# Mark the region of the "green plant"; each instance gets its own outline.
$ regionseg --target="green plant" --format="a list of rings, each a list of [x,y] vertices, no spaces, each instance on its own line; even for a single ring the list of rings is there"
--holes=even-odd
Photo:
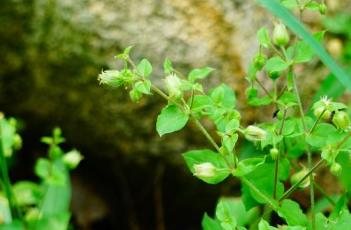
[[[68,228],[71,215],[69,209],[71,190],[70,185],[69,170],[75,168],[83,158],[77,150],[72,150],[66,153],[58,146],[65,141],[59,128],[54,129],[51,137],[43,137],[41,141],[49,146],[47,158],[39,158],[36,163],[35,168],[35,173],[40,179],[39,183],[28,181],[19,181],[13,184],[10,181],[8,169],[8,160],[14,153],[14,151],[20,149],[22,141],[20,137],[16,132],[16,120],[12,118],[6,119],[2,113],[0,113],[0,160],[1,174],[0,178],[1,182],[0,203],[0,230],[45,230],[49,229],[56,230],[64,230]]]
[[[275,223],[271,221],[272,214],[276,213],[285,223],[278,228],[294,230],[310,229],[314,230],[345,229],[351,224],[351,215],[347,207],[350,185],[349,178],[350,164],[349,153],[351,149],[351,135],[349,115],[345,112],[348,106],[325,97],[320,98],[312,107],[313,115],[306,114],[300,97],[295,66],[309,62],[314,58],[315,50],[332,70],[340,73],[340,69],[320,45],[324,36],[324,31],[316,33],[312,37],[303,33],[308,39],[302,40],[292,36],[281,22],[277,22],[272,34],[267,28],[262,28],[257,32],[259,50],[248,69],[247,80],[249,85],[246,91],[248,104],[255,107],[272,106],[276,109],[275,116],[269,121],[243,127],[241,123],[241,115],[236,108],[236,95],[228,85],[222,84],[206,91],[200,81],[210,75],[213,69],[209,67],[193,69],[186,76],[179,72],[167,58],[164,63],[164,87],[160,88],[151,81],[152,65],[146,58],[135,64],[129,55],[132,47],[125,48],[124,52],[115,57],[124,63],[123,69],[103,71],[99,76],[100,83],[113,87],[123,87],[129,90],[131,101],[138,102],[145,95],[157,94],[166,100],[167,104],[161,111],[157,118],[156,129],[160,136],[181,130],[189,122],[193,122],[198,129],[211,144],[213,149],[192,150],[182,154],[187,166],[194,176],[209,184],[218,184],[230,176],[240,180],[242,187],[242,197],[233,199],[221,198],[217,206],[214,219],[205,213],[202,223],[203,229],[252,229],[267,230],[279,229],[270,225]],[[329,196],[315,180],[316,171],[323,167],[329,167],[331,173],[335,175],[344,185],[344,192],[334,197]],[[326,9],[324,3],[308,1],[283,0],[283,5],[290,8],[297,8],[301,15],[305,9],[320,11],[323,15]],[[310,206],[303,210],[299,203],[288,197],[296,191],[309,187]],[[241,155],[237,145],[238,137],[243,137],[254,145],[257,150],[249,154]],[[212,122],[215,132],[209,132],[203,124],[204,120]],[[272,89],[268,90],[262,82],[262,77],[267,81],[271,81]],[[315,199],[315,190],[324,195],[317,203]],[[323,212],[327,206],[333,211],[327,218]],[[345,84],[349,81],[345,78],[345,72],[338,76]],[[329,203],[320,209],[322,200],[326,199]],[[290,183],[290,187],[284,186]]]

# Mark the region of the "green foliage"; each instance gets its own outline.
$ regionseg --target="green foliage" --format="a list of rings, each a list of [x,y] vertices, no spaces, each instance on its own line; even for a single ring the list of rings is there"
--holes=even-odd
[[[179,130],[183,128],[186,124],[188,122],[189,116],[179,108],[175,105],[169,105],[163,109],[162,110],[157,119],[156,126],[157,131],[160,136],[162,136],[165,134],[174,132]]]
[[[215,150],[206,149],[192,150],[182,154],[187,166],[192,175],[209,184],[217,184],[232,176],[241,182],[241,198],[223,198],[219,200],[213,218],[205,214],[202,221],[202,226],[204,230],[217,229],[225,230],[250,229],[269,230],[273,229],[300,230],[338,229],[347,225],[349,213],[345,207],[349,197],[344,195],[335,205],[333,200],[318,186],[331,204],[336,206],[328,218],[321,214],[316,215],[314,194],[316,183],[314,177],[316,170],[324,165],[330,166],[330,172],[342,181],[348,192],[350,188],[350,170],[351,134],[350,121],[347,106],[324,97],[315,102],[312,107],[314,116],[306,115],[300,96],[294,67],[311,61],[317,54],[344,85],[351,88],[350,80],[323,49],[321,43],[324,36],[324,30],[311,36],[289,11],[273,0],[260,0],[260,2],[275,13],[294,32],[304,40],[294,39],[281,21],[276,24],[272,32],[262,27],[257,33],[259,50],[250,64],[246,78],[249,84],[246,93],[249,105],[256,106],[272,106],[276,111],[272,120],[245,126],[241,121],[241,116],[236,107],[236,96],[230,86],[224,84],[208,89],[203,86],[200,81],[208,76],[214,69],[207,67],[191,70],[187,77],[175,69],[171,61],[167,59],[163,64],[165,76],[163,88],[154,84],[150,75],[152,68],[150,63],[145,58],[136,66],[129,55],[121,55],[125,67],[120,71],[128,71],[128,78],[117,74],[106,82],[103,76],[98,76],[101,83],[113,86],[115,81],[129,89],[135,90],[140,93],[133,100],[138,101],[143,95],[157,94],[165,99],[167,103],[158,116],[156,123],[156,130],[160,136],[181,130],[188,122],[192,122],[212,146]],[[309,10],[325,13],[324,5],[313,1],[286,1],[281,1],[284,6],[290,8],[299,8],[300,11]],[[311,207],[305,213],[298,203],[288,197],[297,190],[309,187]],[[270,218],[273,211],[284,221],[282,226],[278,228],[271,226]],[[264,76],[264,82],[270,81],[273,89],[269,90],[260,81]],[[237,145],[242,139],[246,140],[241,152]],[[320,158],[316,165],[312,164],[312,157]],[[303,155],[307,155],[307,167],[303,163]],[[206,131],[212,125],[216,132]],[[147,81],[147,87],[138,86]],[[260,212],[259,206],[265,207]]]
[[[72,154],[80,157],[73,159],[76,167],[82,158],[79,153],[75,150],[66,153],[58,146],[65,141],[59,128],[54,129],[51,137],[43,137],[42,142],[49,145],[48,158],[39,158],[36,163],[35,168],[35,174],[40,178],[40,182],[36,183],[28,181],[20,181],[12,185],[8,176],[7,159],[12,156],[13,150],[15,150],[17,133],[14,118],[6,119],[0,114],[0,160],[2,170],[1,177],[3,194],[0,195],[0,215],[4,223],[0,228],[6,230],[23,230],[27,229],[32,230],[44,229],[61,230],[66,230],[69,225],[70,216],[69,207],[71,195],[69,172],[72,165]],[[11,154],[4,154],[10,150]]]

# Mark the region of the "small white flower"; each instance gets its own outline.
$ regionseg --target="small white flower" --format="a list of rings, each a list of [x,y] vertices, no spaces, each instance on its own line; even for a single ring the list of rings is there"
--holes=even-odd
[[[216,168],[213,164],[209,162],[204,162],[206,163],[196,164],[194,166],[194,176],[201,177],[210,178],[214,176],[215,176],[216,172]]]
[[[259,127],[250,125],[244,130],[244,134],[247,139],[253,141],[261,141],[266,139],[267,137],[267,132]]]
[[[84,157],[80,154],[80,152],[76,150],[73,150],[67,153],[63,156],[63,162],[71,169],[73,169],[77,167],[80,162]]]
[[[181,86],[181,81],[177,76],[177,75],[173,73],[167,76],[166,75],[165,81],[166,87],[168,91],[170,97],[180,97],[182,94],[182,92],[180,88]]]

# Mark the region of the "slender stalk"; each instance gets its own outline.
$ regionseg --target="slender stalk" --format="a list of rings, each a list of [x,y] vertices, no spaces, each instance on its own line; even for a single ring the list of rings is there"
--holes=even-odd
[[[259,189],[247,179],[244,176],[243,178],[242,176],[241,181],[246,185],[259,196],[266,201],[266,202],[272,209],[276,211],[279,207],[277,202],[274,200],[273,200],[260,191]]]
[[[315,186],[318,191],[328,200],[331,205],[336,206],[336,202],[331,198],[321,186],[316,183],[315,182]]]
[[[307,177],[312,176],[313,178],[313,174],[312,173],[321,166],[323,165],[323,159],[322,159],[318,161],[302,178],[291,187],[283,194],[281,198],[279,198],[279,201],[281,201],[290,196],[298,187]]]
[[[15,198],[13,193],[10,179],[8,171],[8,168],[6,160],[4,153],[5,152],[4,149],[3,143],[1,137],[1,128],[0,130],[0,154],[1,174],[1,178],[4,191],[8,201],[11,213],[12,218],[16,218],[20,216],[20,212],[19,212],[18,208],[15,203]]]
[[[275,158],[275,162],[274,177],[274,184],[273,197],[275,201],[277,197],[277,191],[278,177],[279,161],[279,156],[276,160]]]
[[[308,133],[310,133],[311,134],[314,130],[317,125],[326,111],[327,110],[323,110],[323,111],[319,116],[315,122],[313,126]]]
[[[273,99],[272,95],[271,95],[261,82],[257,79],[255,80],[258,84],[263,90],[266,94],[268,96],[272,99]]]
[[[292,74],[293,86],[296,97],[298,102],[298,106],[300,113],[302,123],[304,130],[304,134],[306,140],[306,135],[308,131],[306,126],[304,113],[301,100],[296,81],[296,78],[294,74]],[[312,174],[309,175],[310,183],[310,199],[312,214],[312,230],[315,230],[315,216],[314,209],[315,203],[314,184],[314,179]],[[311,171],[312,169],[312,155],[308,145],[307,146],[308,169]]]

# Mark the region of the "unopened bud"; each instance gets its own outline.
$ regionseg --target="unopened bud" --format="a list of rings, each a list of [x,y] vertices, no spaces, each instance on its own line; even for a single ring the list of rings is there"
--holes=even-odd
[[[257,70],[261,70],[265,64],[267,59],[267,57],[263,54],[260,53],[256,55],[254,59],[254,65]]]
[[[332,121],[335,126],[339,129],[347,129],[350,125],[350,121],[349,116],[346,112],[342,111],[336,111],[336,112],[333,117]]]
[[[253,87],[250,87],[246,89],[245,93],[247,97],[247,98],[251,99],[249,98],[255,98],[257,95],[257,89]]]
[[[283,23],[279,23],[275,25],[273,32],[273,40],[274,44],[278,45],[279,46],[286,46],[289,41],[289,35],[287,30],[284,24]]]
[[[215,176],[216,172],[216,168],[213,164],[209,162],[204,162],[206,163],[196,164],[194,166],[194,176],[206,178],[210,178],[214,176]]]
[[[105,70],[107,71],[103,71],[99,74],[98,79],[100,83],[100,84],[104,84],[113,87],[119,87],[121,84],[119,77],[120,73],[120,71],[116,70]]]
[[[19,150],[22,146],[22,139],[19,134],[15,134],[14,137],[13,142],[13,146],[15,150]]]
[[[73,169],[77,167],[80,162],[83,158],[83,156],[77,150],[73,150],[67,153],[63,156],[63,162],[69,167],[67,168]]]
[[[264,130],[258,127],[250,125],[244,130],[244,134],[247,139],[253,141],[260,141],[265,140],[267,136],[267,132]]]
[[[279,153],[278,149],[276,148],[271,148],[270,151],[270,155],[274,161],[275,160],[278,159]]]
[[[297,183],[306,176],[306,175],[309,171],[305,168],[303,168],[303,169],[296,173],[291,176],[290,181],[292,185],[296,184]],[[309,186],[310,184],[310,180],[309,176],[301,182],[298,187],[301,188],[305,188]]]
[[[326,4],[322,3],[320,4],[319,5],[319,10],[320,14],[324,15],[326,13],[327,9],[327,8]]]
[[[177,98],[181,96],[182,95],[181,86],[181,80],[174,74],[169,74],[171,75],[166,76],[165,81],[166,87],[168,91],[170,97],[175,97]]]
[[[340,164],[335,162],[331,165],[330,169],[331,173],[336,176],[339,176],[341,174],[342,168]]]

